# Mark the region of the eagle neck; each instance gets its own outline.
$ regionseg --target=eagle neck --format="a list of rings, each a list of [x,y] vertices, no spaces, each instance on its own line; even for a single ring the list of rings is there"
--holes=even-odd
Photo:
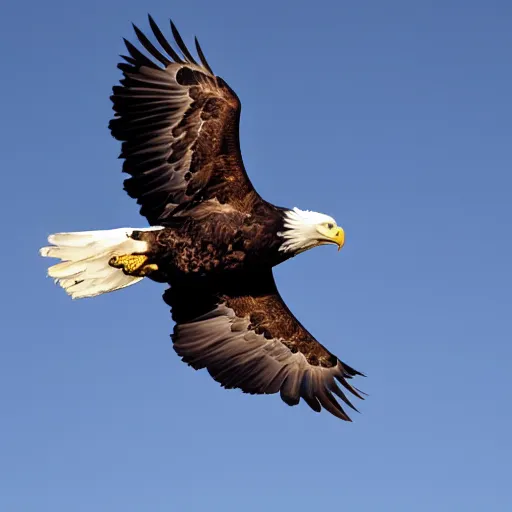
[[[291,257],[310,249],[318,245],[316,237],[315,223],[310,221],[309,214],[313,214],[316,212],[305,212],[296,208],[291,209],[284,209],[281,213],[281,226],[276,235],[280,240],[279,252],[286,256]]]

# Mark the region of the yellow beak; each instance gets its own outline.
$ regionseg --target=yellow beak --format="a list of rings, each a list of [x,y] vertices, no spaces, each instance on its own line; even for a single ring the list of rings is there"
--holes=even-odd
[[[333,236],[333,240],[338,246],[338,252],[342,248],[345,242],[345,237],[344,230],[340,227],[338,227],[338,229],[334,237]]]

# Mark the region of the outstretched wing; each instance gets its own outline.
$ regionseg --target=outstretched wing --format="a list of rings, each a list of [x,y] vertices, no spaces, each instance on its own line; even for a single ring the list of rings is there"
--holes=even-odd
[[[185,362],[196,369],[206,368],[214,379],[227,388],[238,388],[247,393],[258,394],[271,394],[279,392],[283,401],[290,405],[297,405],[302,397],[312,409],[319,413],[322,407],[337,417],[346,420],[351,421],[334,395],[348,406],[355,409],[337,383],[357,397],[362,398],[361,393],[348,382],[353,376],[361,374],[341,361],[318,342],[297,320],[284,303],[277,290],[271,270],[258,274],[246,274],[229,280],[206,285],[199,283],[188,283],[183,286],[174,286],[165,292],[164,299],[172,308],[173,319],[176,323],[172,337],[175,349]]]
[[[122,142],[123,171],[133,176],[124,182],[126,191],[142,205],[141,214],[147,217],[151,224],[163,224],[179,204],[215,197],[222,202],[247,201],[247,196],[257,196],[244,169],[239,146],[239,120],[241,107],[238,97],[222,79],[214,75],[196,39],[195,44],[200,63],[196,61],[185,45],[175,26],[171,23],[172,34],[181,56],[165,38],[153,19],[148,17],[155,40],[155,45],[134,25],[137,38],[149,56],[145,55],[129,42],[125,40],[129,56],[123,56],[124,62],[118,65],[124,76],[120,86],[114,86],[112,98],[115,115],[109,126],[114,137]]]

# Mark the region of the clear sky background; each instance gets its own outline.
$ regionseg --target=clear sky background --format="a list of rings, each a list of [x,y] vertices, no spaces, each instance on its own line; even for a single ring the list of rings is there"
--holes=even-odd
[[[512,511],[511,467],[512,273],[512,153],[512,3],[507,1],[236,1],[90,0],[86,2],[18,0],[3,7],[0,21],[2,189],[0,368],[0,511],[5,512],[110,512],[328,510],[387,511]],[[236,90],[242,100],[241,143],[247,170],[262,196],[275,203],[330,213],[346,229],[347,245],[339,254],[331,247],[312,250],[277,270],[278,285],[290,308],[323,344],[369,377],[356,383],[370,395],[349,425],[325,413],[315,414],[304,404],[290,409],[276,396],[254,397],[222,389],[204,372],[195,372],[180,361],[171,347],[172,320],[161,296],[164,287],[149,282],[95,299],[73,302],[45,276],[47,262],[36,253],[50,232],[147,225],[134,203],[122,190],[118,143],[109,136],[110,92],[120,75],[116,67],[124,36],[133,38],[131,20],[146,29],[148,11],[164,26],[171,15],[189,44],[196,33],[214,70]]]

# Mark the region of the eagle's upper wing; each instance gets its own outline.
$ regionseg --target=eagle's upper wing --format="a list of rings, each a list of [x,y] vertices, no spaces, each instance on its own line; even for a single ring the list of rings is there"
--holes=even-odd
[[[354,408],[337,383],[361,399],[359,391],[348,383],[348,379],[361,374],[342,362],[318,342],[297,320],[285,305],[276,288],[271,269],[264,272],[234,277],[206,286],[199,283],[174,286],[165,292],[164,299],[172,308],[173,319],[176,323],[172,337],[175,349],[185,362],[196,369],[206,368],[214,379],[227,388],[239,388],[244,392],[256,394],[268,394],[280,392],[282,399],[289,405],[297,405],[302,397],[312,409],[319,412],[322,407],[340,419],[351,421],[334,395],[350,407]]]
[[[165,224],[165,220],[179,204],[215,197],[222,202],[249,200],[257,196],[244,169],[239,146],[239,119],[241,106],[238,97],[223,80],[213,74],[196,39],[196,47],[200,63],[196,62],[172,23],[171,28],[179,53],[171,46],[150,16],[149,21],[155,40],[155,45],[134,25],[136,35],[150,57],[145,55],[129,42],[124,40],[130,56],[122,56],[126,62],[119,64],[124,76],[120,86],[114,86],[112,98],[115,115],[109,126],[114,137],[122,142],[123,171],[131,175],[124,183],[126,191],[142,205],[141,214],[147,217],[151,224]]]

